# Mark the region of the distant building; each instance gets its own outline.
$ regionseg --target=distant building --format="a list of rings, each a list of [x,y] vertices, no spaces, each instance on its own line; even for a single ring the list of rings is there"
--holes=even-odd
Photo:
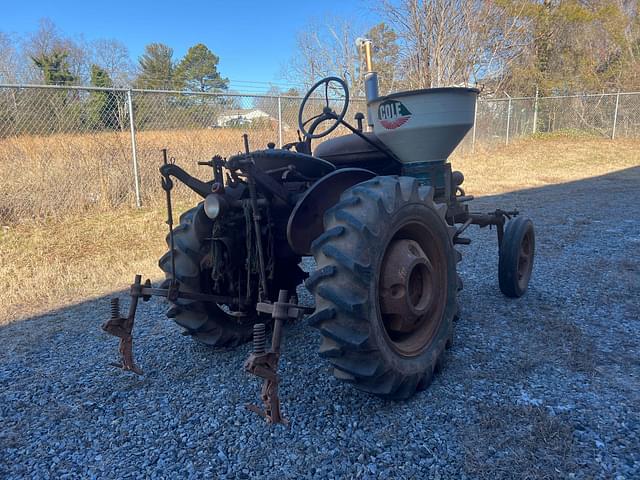
[[[217,117],[215,127],[236,127],[250,124],[257,120],[265,122],[275,122],[277,125],[277,120],[265,112],[259,109],[239,109],[235,110],[229,110]]]

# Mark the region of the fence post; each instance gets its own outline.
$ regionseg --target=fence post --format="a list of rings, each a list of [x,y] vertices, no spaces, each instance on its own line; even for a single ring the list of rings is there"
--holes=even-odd
[[[136,205],[138,208],[141,207],[141,202],[138,167],[136,141],[134,121],[134,115],[132,101],[132,92],[130,88],[127,92],[127,99],[129,112],[130,126],[130,130],[132,149],[132,156],[134,180],[134,184],[136,199]]]
[[[620,92],[618,92],[616,96],[616,100],[614,114],[612,132],[611,139],[614,140],[615,138],[617,123],[618,112],[619,104]]]
[[[278,96],[278,115],[279,143],[279,147],[282,148],[283,142],[283,132],[282,113],[281,98],[282,97]]]
[[[472,133],[472,153],[475,153],[476,133],[477,112],[478,100],[478,95],[476,95],[475,103],[474,108],[474,117]]]
[[[511,121],[511,104],[512,100],[510,95],[506,92],[505,93],[508,98],[508,110],[507,114],[506,135],[506,145],[510,144],[509,143],[510,119]]]
[[[536,91],[535,96],[534,107],[533,122],[532,133],[535,135],[537,132],[538,107],[539,90],[537,85],[536,87]]]

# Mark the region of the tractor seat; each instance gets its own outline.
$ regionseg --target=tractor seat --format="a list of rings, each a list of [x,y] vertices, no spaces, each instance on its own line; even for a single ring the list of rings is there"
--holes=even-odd
[[[374,147],[359,136],[355,134],[349,134],[327,140],[317,146],[313,152],[315,156],[330,162],[338,168],[353,167],[365,168],[374,171],[375,173],[387,175],[399,173],[400,169],[399,163],[384,152]],[[367,132],[363,134],[377,145],[384,147],[381,141],[371,132]]]
[[[337,169],[332,163],[314,156],[302,153],[281,149],[267,149],[234,155],[228,158],[227,163],[232,168],[238,168],[242,161],[251,157],[255,163],[256,167],[265,172],[277,174],[291,165],[299,172],[306,177],[313,178],[319,178]]]

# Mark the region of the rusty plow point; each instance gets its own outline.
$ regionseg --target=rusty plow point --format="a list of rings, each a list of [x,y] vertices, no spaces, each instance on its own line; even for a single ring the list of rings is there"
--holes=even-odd
[[[282,416],[278,391],[278,386],[280,379],[277,373],[281,350],[282,330],[284,322],[289,319],[297,319],[300,315],[300,310],[296,304],[287,302],[288,294],[287,290],[280,290],[277,302],[272,304],[260,302],[257,306],[258,312],[271,314],[274,319],[271,348],[266,352],[266,326],[262,322],[254,325],[253,339],[254,347],[253,351],[245,362],[244,367],[247,372],[263,379],[261,394],[264,410],[255,405],[246,405],[247,409],[262,416],[271,424],[280,423],[288,425],[288,420]]]
[[[133,338],[132,333],[139,295],[136,287],[140,287],[141,283],[141,275],[136,275],[134,284],[132,286],[131,301],[128,318],[120,316],[119,298],[111,298],[111,318],[101,326],[106,333],[120,338],[119,345],[120,362],[109,363],[111,365],[120,368],[125,371],[131,371],[139,375],[143,375],[143,371],[135,365],[133,354]]]

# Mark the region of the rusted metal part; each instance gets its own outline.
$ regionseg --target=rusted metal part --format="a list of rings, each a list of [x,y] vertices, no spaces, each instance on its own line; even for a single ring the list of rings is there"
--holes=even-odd
[[[244,303],[239,302],[238,298],[229,296],[218,295],[187,292],[179,290],[179,286],[171,286],[166,289],[144,286],[136,287],[134,283],[132,286],[132,292],[135,288],[139,296],[147,297],[156,296],[165,297],[172,301],[179,299],[195,300],[199,301],[223,304],[239,305],[244,305]]]
[[[410,333],[416,329],[422,316],[428,313],[437,297],[436,290],[443,287],[435,282],[433,266],[417,242],[409,239],[400,239],[392,242],[387,251],[382,268],[380,284],[380,308],[385,317],[385,322],[388,329],[400,333]]]
[[[518,210],[509,211],[505,211],[497,208],[494,212],[486,213],[466,213],[455,218],[455,223],[462,223],[461,227],[459,227],[454,236],[453,241],[456,244],[461,244],[466,245],[471,243],[471,240],[460,236],[467,228],[471,224],[477,225],[482,228],[496,226],[499,248],[501,247],[504,234],[504,226],[507,220],[513,218],[519,214]]]
[[[165,297],[174,302],[179,299],[184,299],[208,302],[238,305],[238,299],[232,297],[208,294],[185,292],[179,290],[178,282],[172,282],[167,289],[153,288],[149,279],[142,283],[140,275],[136,275],[133,283],[130,288],[130,305],[127,317],[121,317],[118,298],[111,298],[111,318],[101,326],[105,332],[120,338],[119,350],[121,358],[121,362],[110,364],[126,371],[132,371],[138,374],[144,373],[135,364],[133,354],[133,339],[132,332],[139,299],[147,302],[153,296],[160,296]]]
[[[261,389],[260,396],[265,408],[252,404],[245,405],[247,409],[265,418],[267,422],[272,424],[281,423],[287,425],[289,421],[282,416],[278,391],[278,386],[280,379],[276,372],[279,360],[279,354],[271,352],[259,354],[252,353],[245,364],[245,369],[250,373],[264,379]]]
[[[263,244],[261,223],[261,214],[257,202],[257,196],[256,185],[254,175],[254,168],[252,167],[246,170],[249,189],[251,206],[254,232],[258,255],[258,259],[259,275],[261,287],[259,291],[259,299],[268,299],[269,297],[266,273],[264,248]],[[246,148],[248,149],[248,142],[246,133],[244,136]]]
[[[401,355],[405,357],[417,356],[429,346],[437,333],[443,317],[443,313],[446,306],[446,287],[448,280],[448,258],[445,251],[440,246],[445,240],[436,222],[409,222],[401,226],[386,248],[380,269],[378,284],[378,298],[381,316],[380,320],[392,347]]]
[[[106,332],[119,338],[119,351],[121,359],[120,363],[111,363],[111,365],[122,369],[126,371],[131,371],[142,376],[143,371],[135,365],[133,354],[133,338],[132,333],[139,296],[132,293],[128,316],[121,318],[118,298],[111,298],[111,318],[103,324],[102,329]],[[141,276],[136,274],[134,284],[137,288],[141,286]]]
[[[299,306],[291,301],[287,302],[288,290],[279,290],[278,301],[272,304],[263,302],[257,303],[257,311],[264,313],[269,313],[274,320],[271,346],[270,350],[266,352],[266,340],[265,325],[261,323],[254,326],[254,349],[245,362],[244,367],[247,372],[264,379],[261,390],[261,398],[265,408],[250,404],[246,405],[247,409],[262,416],[271,424],[279,423],[288,424],[288,420],[282,416],[278,391],[278,386],[280,379],[277,373],[281,350],[281,342],[283,323],[288,319],[299,320],[307,308]]]
[[[165,191],[166,196],[167,216],[167,222],[169,233],[169,243],[171,254],[171,276],[170,291],[171,295],[168,295],[168,299],[173,301],[177,297],[174,293],[178,286],[175,271],[175,251],[173,225],[172,203],[171,198],[171,191],[173,187],[173,183],[170,178],[169,174],[163,174],[162,181],[162,187]],[[173,164],[174,162],[169,163],[167,152],[166,148],[162,149],[163,157],[163,167],[167,167]]]

